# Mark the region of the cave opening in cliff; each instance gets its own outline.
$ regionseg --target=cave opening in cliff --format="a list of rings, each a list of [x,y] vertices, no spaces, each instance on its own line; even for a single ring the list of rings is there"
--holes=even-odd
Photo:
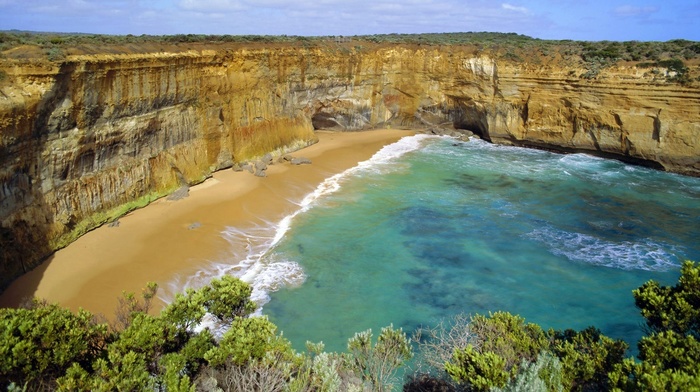
[[[488,129],[488,121],[486,113],[484,109],[479,107],[472,103],[470,104],[460,103],[453,108],[452,110],[451,116],[453,120],[453,125],[455,129],[470,131],[484,140],[490,140]]]
[[[311,119],[314,130],[334,129],[340,126],[339,122],[334,118],[333,114],[319,111],[314,114]]]
[[[455,122],[454,125],[455,129],[469,131],[476,135],[485,140],[490,140],[488,136],[488,132],[486,128],[481,123],[477,122]]]

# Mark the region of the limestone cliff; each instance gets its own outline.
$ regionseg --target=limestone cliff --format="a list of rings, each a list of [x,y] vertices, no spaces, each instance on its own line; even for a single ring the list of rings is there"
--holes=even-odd
[[[602,69],[594,78],[582,78],[586,70],[576,63],[538,57],[536,61],[512,61],[462,46],[377,45],[369,47],[218,46],[187,51],[132,54],[73,54],[58,63],[7,58],[0,61],[0,189],[0,288],[84,232],[184,185],[199,182],[214,171],[274,150],[299,148],[315,141],[314,128],[357,130],[387,126],[416,128],[447,127],[470,130],[494,142],[572,151],[592,151],[695,176],[700,175],[700,87],[692,83],[684,87],[659,78],[669,70],[620,65]],[[690,71],[695,78],[697,66]]]

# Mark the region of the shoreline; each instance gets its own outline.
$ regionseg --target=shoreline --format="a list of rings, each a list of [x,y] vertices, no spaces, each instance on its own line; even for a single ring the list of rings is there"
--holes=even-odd
[[[139,293],[151,280],[159,284],[159,297],[176,278],[197,272],[201,266],[225,260],[232,266],[231,257],[245,250],[233,248],[222,234],[228,226],[244,231],[279,221],[297,209],[300,201],[327,178],[351,168],[368,159],[383,147],[415,133],[407,130],[384,129],[349,133],[318,131],[319,142],[289,155],[309,158],[313,164],[295,166],[277,163],[268,168],[267,177],[261,178],[246,172],[235,172],[229,169],[214,173],[213,177],[191,188],[188,197],[178,200],[169,200],[165,197],[120,218],[118,227],[104,225],[84,235],[67,247],[56,252],[38,267],[15,280],[0,296],[0,307],[18,307],[25,298],[38,297],[74,310],[81,308],[110,318],[123,291]],[[160,300],[155,300],[152,311],[158,312],[165,304]]]

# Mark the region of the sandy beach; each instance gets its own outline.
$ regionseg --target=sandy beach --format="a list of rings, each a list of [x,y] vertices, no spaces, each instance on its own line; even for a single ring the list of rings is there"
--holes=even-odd
[[[69,246],[57,252],[39,267],[15,281],[0,297],[0,307],[16,307],[25,298],[40,297],[75,310],[81,308],[110,317],[122,292],[138,292],[151,280],[164,287],[176,276],[196,272],[198,267],[209,262],[230,258],[234,251],[221,234],[226,227],[235,227],[242,230],[280,220],[297,209],[300,201],[326,178],[344,171],[369,158],[382,147],[414,132],[397,130],[374,130],[351,133],[318,132],[320,142],[290,155],[312,159],[312,165],[275,164],[267,169],[267,177],[259,178],[247,172],[221,171],[203,183],[191,188],[188,197],[175,201],[164,198],[121,218],[117,227],[104,226],[88,233]],[[155,311],[162,307],[162,302],[156,302]]]

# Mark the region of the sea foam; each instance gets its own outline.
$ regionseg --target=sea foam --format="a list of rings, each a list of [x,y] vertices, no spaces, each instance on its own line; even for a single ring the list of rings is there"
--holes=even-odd
[[[293,261],[281,259],[272,251],[290,229],[295,217],[309,210],[319,200],[338,191],[346,179],[364,172],[379,173],[392,169],[389,164],[405,154],[421,148],[424,140],[436,137],[422,134],[402,138],[397,142],[382,148],[369,159],[361,162],[356,166],[326,179],[313,191],[305,196],[298,204],[298,209],[277,222],[266,222],[249,228],[227,227],[221,234],[231,246],[231,254],[221,261],[211,261],[190,276],[176,276],[161,292],[160,297],[165,303],[170,303],[176,294],[191,288],[196,289],[208,284],[211,280],[226,275],[232,275],[250,284],[253,290],[251,297],[258,307],[257,314],[261,313],[262,307],[270,300],[269,293],[276,291],[282,287],[297,286],[303,283],[306,277],[301,266]],[[221,331],[221,326],[216,326],[213,320],[209,319],[204,323],[214,331]]]
[[[533,230],[524,236],[546,245],[551,253],[559,256],[563,256],[572,261],[605,267],[628,270],[665,271],[679,267],[676,255],[677,249],[673,246],[648,239],[637,241],[622,241],[616,242],[581,233],[564,231],[548,226],[544,226]]]

